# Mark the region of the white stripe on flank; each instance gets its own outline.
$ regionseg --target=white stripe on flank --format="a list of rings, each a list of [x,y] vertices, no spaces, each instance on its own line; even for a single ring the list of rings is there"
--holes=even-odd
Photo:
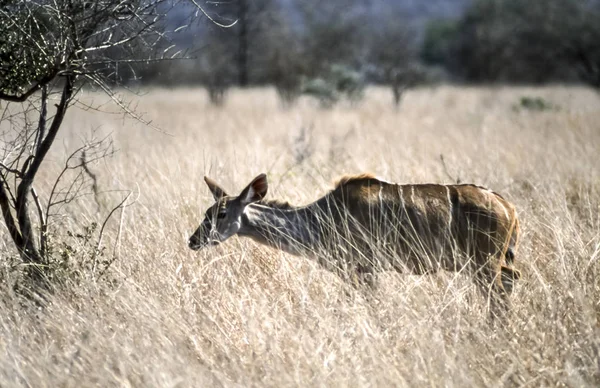
[[[402,211],[405,211],[405,201],[403,195],[403,190],[402,186],[398,185],[400,199],[402,207]]]
[[[447,192],[448,206],[448,212],[449,210],[448,219],[448,226],[449,230],[451,229],[452,221],[453,221],[453,217],[452,212],[453,214],[453,209],[452,204],[450,191],[449,186],[446,185],[445,187]]]
[[[504,211],[506,219],[509,220],[509,214],[506,208],[499,198],[494,194],[495,197],[497,201],[502,207]]]

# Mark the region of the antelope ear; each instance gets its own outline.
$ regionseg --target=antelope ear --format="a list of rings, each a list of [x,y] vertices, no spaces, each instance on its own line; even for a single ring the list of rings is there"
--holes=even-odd
[[[238,198],[240,198],[241,202],[245,204],[256,202],[262,200],[266,196],[268,188],[267,176],[264,173],[257,176],[241,193]]]
[[[226,196],[228,196],[226,192],[213,180],[206,176],[205,175],[204,179],[209,188],[209,189],[213,195],[215,201],[219,201],[221,199]]]

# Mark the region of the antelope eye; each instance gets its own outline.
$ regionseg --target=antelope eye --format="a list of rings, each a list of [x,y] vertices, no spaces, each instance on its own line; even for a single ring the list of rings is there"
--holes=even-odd
[[[224,218],[227,214],[227,212],[226,211],[222,211],[218,213],[217,216],[218,219]]]

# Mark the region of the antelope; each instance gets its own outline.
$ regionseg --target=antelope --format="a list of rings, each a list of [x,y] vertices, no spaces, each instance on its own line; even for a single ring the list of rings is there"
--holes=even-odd
[[[286,203],[265,199],[268,188],[267,176],[261,173],[247,185],[238,196],[230,196],[212,179],[205,177],[205,181],[216,202],[206,211],[204,220],[189,239],[189,247],[194,250],[221,243],[235,235],[250,237],[259,243],[296,255],[316,258],[319,264],[357,285],[364,284],[373,286],[377,272],[388,269],[415,274],[430,274],[442,269],[449,271],[468,271],[485,296],[492,316],[499,315],[508,308],[508,297],[521,273],[513,267],[519,235],[519,223],[514,206],[498,194],[486,188],[470,184],[445,185],[439,184],[394,184],[367,174],[343,177],[337,183],[334,189],[311,204],[298,207]]]

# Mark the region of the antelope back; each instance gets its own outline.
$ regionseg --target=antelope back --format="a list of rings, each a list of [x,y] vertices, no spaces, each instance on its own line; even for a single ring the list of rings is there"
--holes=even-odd
[[[388,183],[369,176],[344,179],[331,194],[336,204],[333,208],[340,209],[335,216],[339,234],[349,239],[358,250],[383,253],[394,258],[393,266],[408,266],[411,271],[419,273],[434,270],[440,267],[450,270],[456,270],[467,262],[456,262],[460,255],[464,261],[475,259],[476,263],[483,264],[491,256],[502,258],[514,250],[518,235],[518,223],[514,207],[499,195],[485,188],[473,185],[439,185],[435,184],[399,185]]]

